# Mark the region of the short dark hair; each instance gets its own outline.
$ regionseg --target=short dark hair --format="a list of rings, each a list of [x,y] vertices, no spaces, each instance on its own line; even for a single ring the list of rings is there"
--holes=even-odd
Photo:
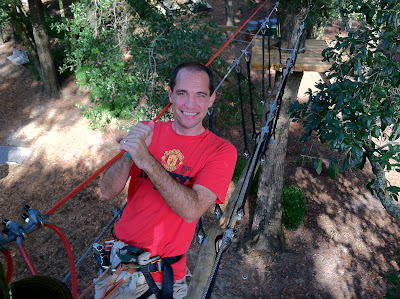
[[[212,72],[209,68],[204,65],[200,63],[195,61],[190,61],[192,62],[187,62],[179,64],[172,72],[169,84],[171,90],[172,92],[176,84],[176,78],[180,70],[185,69],[187,69],[193,71],[197,71],[201,72],[202,71],[206,73],[207,73],[209,80],[209,84],[210,96],[213,94],[214,90],[214,76]]]

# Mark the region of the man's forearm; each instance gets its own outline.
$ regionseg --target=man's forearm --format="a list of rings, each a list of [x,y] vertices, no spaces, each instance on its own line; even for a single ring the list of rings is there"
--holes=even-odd
[[[193,222],[202,216],[202,215],[215,200],[216,196],[210,191],[204,187],[203,188],[207,190],[205,194],[202,190],[198,191],[184,185],[173,178],[153,156],[148,161],[143,169],[149,177],[166,202],[174,212],[188,222]],[[208,190],[209,194],[206,194]]]
[[[132,160],[123,155],[123,156],[107,169],[104,175],[100,185],[100,189],[103,197],[106,198],[112,198],[119,194],[124,188],[129,177],[130,170],[133,164]]]

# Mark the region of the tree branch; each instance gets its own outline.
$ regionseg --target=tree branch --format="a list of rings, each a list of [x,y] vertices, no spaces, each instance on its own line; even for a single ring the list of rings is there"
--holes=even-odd
[[[380,164],[372,159],[373,153],[373,148],[367,144],[366,149],[367,149],[366,154],[370,162],[372,167],[372,171],[375,175],[377,180],[375,184],[371,187],[375,192],[377,196],[381,202],[383,206],[390,216],[394,217],[398,220],[400,220],[400,206],[396,205],[396,204],[390,196],[387,196],[385,171]]]

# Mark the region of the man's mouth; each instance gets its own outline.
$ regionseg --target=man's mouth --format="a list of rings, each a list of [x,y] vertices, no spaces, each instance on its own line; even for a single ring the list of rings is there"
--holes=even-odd
[[[186,112],[182,111],[182,112],[184,115],[193,116],[197,115],[199,113],[194,113]]]

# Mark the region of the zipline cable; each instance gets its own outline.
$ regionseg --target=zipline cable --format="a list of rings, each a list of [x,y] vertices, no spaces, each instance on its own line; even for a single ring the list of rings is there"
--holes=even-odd
[[[97,243],[101,238],[108,230],[111,226],[116,220],[121,215],[127,204],[126,202],[121,209],[116,211],[115,212],[112,219],[110,221],[103,229],[93,242],[93,243]],[[92,247],[91,245],[76,263],[75,266],[76,270],[83,262],[90,253],[92,251]],[[65,277],[62,282],[66,283],[66,282],[71,276],[71,270]]]

